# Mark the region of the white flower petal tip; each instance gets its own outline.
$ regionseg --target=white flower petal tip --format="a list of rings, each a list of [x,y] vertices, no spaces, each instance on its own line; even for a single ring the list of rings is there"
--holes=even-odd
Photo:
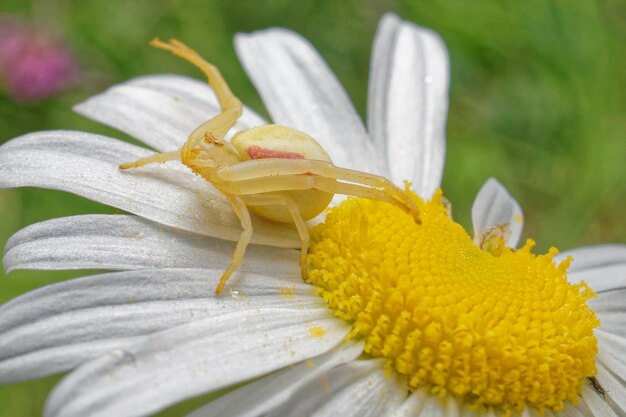
[[[220,111],[215,95],[207,83],[179,75],[151,75],[135,78],[115,86],[75,106],[73,110],[84,116],[115,128],[136,138],[159,151],[170,151],[181,147],[190,132],[199,125],[219,113]],[[246,108],[231,133],[244,129],[265,124],[264,120],[250,110]]]
[[[522,210],[520,206],[503,185],[493,178],[489,178],[481,188],[474,201],[472,208],[472,218],[474,235],[478,236],[495,226],[508,225],[508,230],[505,241],[508,247],[516,248],[522,232],[524,219]]]
[[[295,307],[291,309],[262,308],[222,315],[212,319],[194,321],[183,326],[146,336],[124,349],[87,363],[70,374],[55,388],[46,405],[45,417],[103,416],[132,417],[148,415],[184,399],[242,382],[327,352],[340,344],[349,331],[348,325],[339,325],[327,308],[299,309]],[[324,337],[313,337],[311,330],[314,326],[325,329]]]
[[[215,238],[200,235],[157,224],[136,216],[124,215],[85,215],[55,219],[31,225],[19,231],[9,239],[5,248],[4,265],[7,272],[18,269],[105,269],[112,270],[156,268],[202,268],[225,269],[229,266],[234,243]],[[289,278],[299,276],[298,251],[254,245],[249,248],[239,271]]]
[[[412,182],[413,188],[422,198],[429,199],[441,183],[445,153],[445,128],[448,105],[449,57],[444,43],[436,33],[400,19],[395,14],[386,14],[379,24],[373,49],[368,97],[368,126],[378,154],[383,156],[392,178],[397,183],[407,180]]]
[[[247,73],[259,92],[274,122],[300,130],[312,136],[326,151],[337,166],[346,167],[379,174],[383,172],[365,129],[348,96],[335,76],[309,42],[296,33],[283,29],[269,29],[247,34],[237,34],[235,40],[236,51]]]
[[[120,163],[132,161],[152,154],[148,150],[100,135],[70,131],[49,131],[32,133],[12,140],[0,146],[0,188],[32,186],[68,191],[166,225],[201,234],[237,241],[241,232],[240,223],[226,198],[207,182],[194,175],[180,163],[172,162],[139,168],[139,172],[123,171],[118,168]],[[293,228],[289,225],[278,224],[255,217],[253,242],[277,246],[299,248],[300,242]]]
[[[323,302],[313,294],[313,288],[301,282],[250,274],[241,274],[230,281],[221,297],[213,293],[222,271],[202,269],[151,269],[96,275],[47,286],[14,299],[0,307],[0,383],[14,382],[65,371],[114,348],[123,348],[139,337],[155,332],[183,325],[189,322],[211,318],[238,311],[257,311],[261,308],[302,309],[325,309]]]
[[[283,405],[288,401],[296,401],[294,396],[297,391],[315,379],[324,378],[329,370],[339,365],[355,360],[363,352],[363,343],[345,343],[332,351],[321,356],[310,359],[295,366],[261,379],[227,394],[188,415],[187,417],[212,417],[225,416],[252,417],[264,415]]]

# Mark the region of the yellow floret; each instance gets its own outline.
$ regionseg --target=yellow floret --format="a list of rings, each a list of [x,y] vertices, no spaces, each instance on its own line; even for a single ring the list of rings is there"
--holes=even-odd
[[[448,216],[439,191],[429,203],[415,197],[422,221],[419,225],[405,212],[387,203],[360,199],[349,199],[329,212],[325,222],[311,229],[312,243],[308,259],[310,281],[337,316],[353,323],[352,337],[366,340],[365,352],[374,357],[386,358],[390,368],[406,376],[410,390],[428,387],[433,394],[440,396],[453,395],[475,406],[495,406],[507,413],[529,405],[541,410],[561,411],[565,400],[576,402],[584,379],[596,374],[595,359],[597,341],[592,330],[600,324],[595,314],[585,303],[595,295],[584,282],[575,286],[567,282],[569,260],[557,265],[552,258],[558,251],[554,248],[544,255],[531,254],[532,240],[517,251],[506,248],[496,254],[480,250],[461,226]]]

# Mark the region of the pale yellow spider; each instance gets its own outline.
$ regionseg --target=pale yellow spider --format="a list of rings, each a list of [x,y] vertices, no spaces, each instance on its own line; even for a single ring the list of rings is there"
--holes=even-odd
[[[233,126],[242,113],[242,103],[234,95],[216,67],[202,59],[199,54],[182,43],[173,39],[166,43],[154,38],[150,45],[169,51],[190,62],[203,71],[219,102],[221,113],[205,122],[192,131],[183,147],[179,151],[161,153],[129,163],[120,164],[121,169],[136,168],[150,163],[179,160],[197,174],[212,184],[227,197],[240,220],[243,230],[232,256],[232,262],[222,275],[215,292],[220,294],[229,278],[241,263],[253,230],[248,206],[260,216],[279,222],[294,222],[301,240],[300,264],[303,280],[307,277],[306,259],[309,242],[309,235],[305,222],[321,213],[331,201],[335,193],[385,201],[400,207],[414,216],[415,220],[419,222],[417,207],[408,194],[383,177],[334,166],[326,152],[314,139],[297,130],[279,125],[267,125],[239,132],[229,142],[222,139]]]

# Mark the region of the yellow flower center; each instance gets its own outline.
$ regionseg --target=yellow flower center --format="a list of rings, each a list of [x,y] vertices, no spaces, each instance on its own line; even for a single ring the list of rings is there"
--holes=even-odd
[[[558,251],[553,248],[545,255],[531,254],[532,240],[517,251],[501,247],[497,252],[481,250],[460,225],[449,217],[438,192],[430,202],[415,197],[422,223],[418,224],[405,212],[387,203],[360,199],[349,199],[330,211],[325,221],[311,230],[312,243],[308,259],[310,269],[309,278],[336,316],[354,323],[351,337],[364,338],[365,351],[369,356],[386,358],[389,368],[405,376],[410,390],[427,387],[432,394],[440,396],[453,395],[475,406],[495,406],[507,414],[529,405],[541,410],[561,411],[565,400],[576,402],[584,379],[596,374],[595,359],[597,341],[592,330],[600,324],[595,314],[585,303],[596,294],[583,283],[574,286],[566,281],[569,260],[556,265],[552,258]]]

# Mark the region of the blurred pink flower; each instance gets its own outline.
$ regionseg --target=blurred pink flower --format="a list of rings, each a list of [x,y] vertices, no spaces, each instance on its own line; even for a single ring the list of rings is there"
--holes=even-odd
[[[75,57],[66,45],[59,39],[26,23],[0,18],[0,83],[6,91],[13,99],[21,101],[32,101],[45,98],[53,94],[64,91],[77,81],[78,67]]]

